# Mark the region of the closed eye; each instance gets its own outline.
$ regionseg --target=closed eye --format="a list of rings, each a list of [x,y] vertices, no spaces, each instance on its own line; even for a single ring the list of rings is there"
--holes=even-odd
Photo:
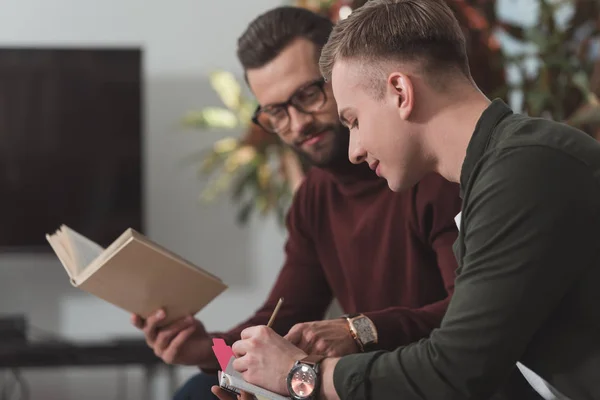
[[[350,129],[358,128],[358,120],[356,119],[354,120],[348,124],[349,129]]]

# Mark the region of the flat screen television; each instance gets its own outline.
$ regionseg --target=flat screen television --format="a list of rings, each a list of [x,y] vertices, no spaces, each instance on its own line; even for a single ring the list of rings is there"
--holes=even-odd
[[[142,101],[143,81],[141,48],[44,48],[0,47],[0,252],[52,251],[45,238],[45,233],[53,233],[61,224],[65,224],[106,247],[128,227],[144,232],[143,213]]]

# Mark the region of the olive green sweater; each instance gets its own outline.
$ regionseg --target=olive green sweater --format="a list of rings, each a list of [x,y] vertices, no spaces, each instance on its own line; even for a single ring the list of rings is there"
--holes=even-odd
[[[353,355],[341,358],[334,372],[334,385],[343,400],[485,399],[508,390],[513,398],[530,398],[532,388],[512,385],[518,360],[573,400],[600,399],[600,144],[580,131],[558,123],[514,114],[501,100],[494,100],[482,114],[468,147],[461,173],[461,193],[463,204],[459,235],[454,248],[459,265],[454,294],[440,328],[433,331],[429,338],[393,351]]]

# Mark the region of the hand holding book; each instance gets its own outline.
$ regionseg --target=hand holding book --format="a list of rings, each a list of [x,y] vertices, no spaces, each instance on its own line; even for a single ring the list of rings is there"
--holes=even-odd
[[[202,368],[213,369],[217,368],[212,356],[211,347],[211,339],[206,331],[202,322],[191,316],[183,318],[165,326],[159,326],[166,317],[164,310],[159,310],[146,319],[134,314],[130,317],[132,324],[143,332],[148,346],[154,350],[155,354],[168,364],[201,366]]]
[[[210,339],[201,323],[192,317],[228,287],[220,279],[161,246],[130,228],[105,249],[64,224],[54,233],[46,237],[66,271],[72,285],[131,313],[133,325],[143,330],[148,343],[165,362],[189,365],[199,365],[206,361],[213,362]],[[212,368],[218,368],[213,363]]]

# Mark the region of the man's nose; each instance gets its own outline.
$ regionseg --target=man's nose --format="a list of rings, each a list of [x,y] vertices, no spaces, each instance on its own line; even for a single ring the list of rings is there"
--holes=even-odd
[[[355,134],[350,133],[349,147],[348,151],[348,155],[349,161],[355,164],[359,164],[365,161],[367,156],[367,152],[365,150],[360,144]]]
[[[309,114],[298,111],[295,107],[289,106],[288,110],[290,121],[290,130],[294,138],[296,138],[303,135],[308,126],[313,123],[313,115]]]

